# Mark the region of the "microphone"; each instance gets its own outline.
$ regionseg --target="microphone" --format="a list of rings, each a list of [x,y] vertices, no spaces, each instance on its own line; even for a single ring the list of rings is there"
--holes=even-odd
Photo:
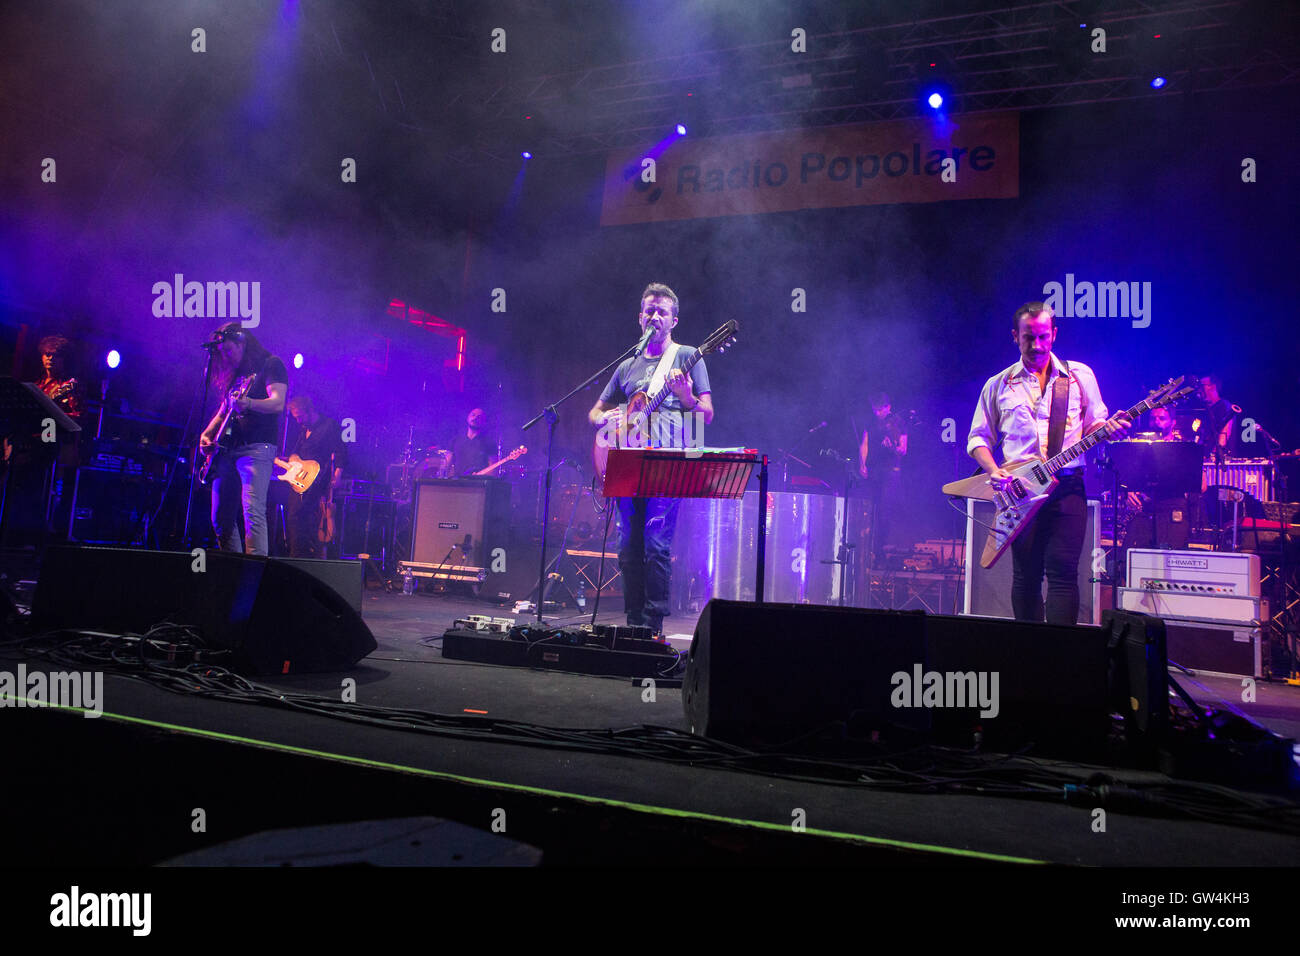
[[[822,421],[822,422],[809,429],[809,434],[814,433],[828,426],[828,421]]]
[[[652,337],[657,328],[653,323],[649,323],[635,350],[634,357],[639,356],[643,351]]]
[[[220,347],[224,340],[223,339],[219,339],[202,343],[199,347],[205,350],[214,350]]]

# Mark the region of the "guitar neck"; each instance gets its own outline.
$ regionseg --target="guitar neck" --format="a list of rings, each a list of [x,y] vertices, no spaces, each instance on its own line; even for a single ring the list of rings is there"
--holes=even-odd
[[[1047,461],[1046,466],[1049,475],[1054,474],[1062,468],[1072,463],[1085,453],[1097,445],[1109,439],[1105,428],[1098,428],[1089,435],[1065,449]],[[1134,422],[1142,414],[1154,407],[1147,398],[1130,408],[1126,413]]]
[[[653,413],[665,401],[671,393],[671,388],[665,383],[647,406],[646,413]],[[697,348],[681,367],[683,374],[687,376],[702,357],[702,352]]]

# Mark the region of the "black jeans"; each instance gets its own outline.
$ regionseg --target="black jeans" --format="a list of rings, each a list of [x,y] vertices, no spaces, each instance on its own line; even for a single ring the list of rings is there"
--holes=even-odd
[[[628,625],[648,625],[658,632],[670,609],[671,547],[680,500],[667,498],[617,498],[620,536],[619,559]]]
[[[1087,527],[1087,507],[1084,483],[1081,475],[1063,476],[1058,486],[1030,524],[1012,544],[1013,564],[1012,603],[1016,620],[1043,621],[1045,609],[1047,623],[1077,624],[1080,601],[1078,582],[1078,567]],[[1045,574],[1047,581],[1046,609],[1042,595],[1042,583]]]

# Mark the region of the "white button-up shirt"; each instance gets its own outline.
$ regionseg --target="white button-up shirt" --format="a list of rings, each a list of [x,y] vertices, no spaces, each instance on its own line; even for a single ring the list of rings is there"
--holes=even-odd
[[[1053,389],[1055,380],[1066,371],[1053,353],[1046,388],[1040,387],[1037,375],[1020,361],[989,379],[982,389],[969,434],[967,449],[969,453],[982,446],[993,450],[1000,444],[1002,453],[1001,464],[1033,458],[1046,458]],[[1094,372],[1084,363],[1069,362],[1070,377],[1068,411],[1062,449],[1068,447],[1082,438],[1096,424],[1109,418],[1107,408],[1102,400]],[[1065,471],[1083,466],[1080,458]]]

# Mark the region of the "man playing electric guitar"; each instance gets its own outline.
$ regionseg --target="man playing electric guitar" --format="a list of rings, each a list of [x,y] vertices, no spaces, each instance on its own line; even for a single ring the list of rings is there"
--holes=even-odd
[[[339,423],[319,414],[309,394],[297,394],[289,402],[289,411],[301,430],[293,454],[303,461],[314,461],[320,464],[322,474],[302,494],[289,494],[286,523],[291,557],[299,558],[324,558],[326,549],[318,533],[322,518],[321,511],[331,485],[337,490],[341,485],[346,459],[346,450]]]
[[[1108,436],[1128,431],[1132,423],[1123,411],[1110,420],[1093,372],[1086,364],[1061,362],[1052,352],[1058,331],[1053,310],[1042,302],[1027,302],[1013,316],[1013,335],[1022,359],[989,379],[982,389],[969,434],[967,450],[990,477],[990,483],[1002,490],[1014,477],[995,462],[991,448],[1000,444],[1003,462],[1010,463],[1032,458],[1049,458],[1086,435],[1104,427]],[[1013,559],[1012,602],[1016,620],[1044,620],[1043,579],[1047,578],[1046,622],[1076,624],[1080,602],[1077,575],[1088,519],[1081,459],[1076,465],[1058,471],[1059,484],[1033,520],[1011,544]]]

